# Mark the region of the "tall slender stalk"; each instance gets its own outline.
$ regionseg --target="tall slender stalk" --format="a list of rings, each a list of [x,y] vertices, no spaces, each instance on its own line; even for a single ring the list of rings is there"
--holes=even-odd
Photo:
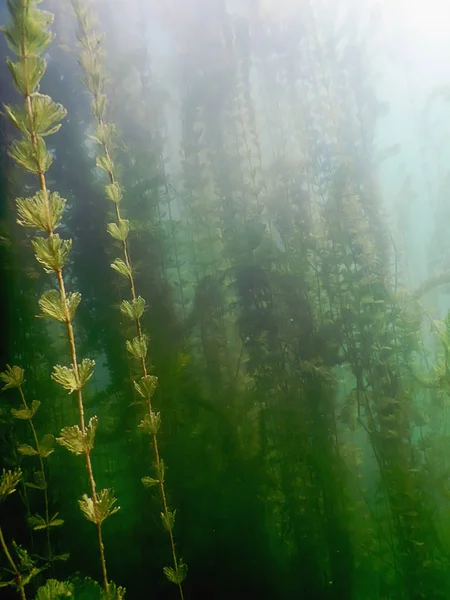
[[[14,560],[10,552],[4,536],[2,527],[0,525],[0,547],[4,554],[11,569],[14,579],[7,582],[2,582],[0,587],[5,587],[9,586],[14,587],[18,590],[21,600],[26,600],[25,585],[40,571],[35,568],[26,551],[20,551],[19,547],[13,542],[14,547],[18,556],[20,563],[20,567],[26,567],[29,572],[25,576]],[[16,488],[22,477],[22,473],[20,468],[13,471],[3,471],[0,477],[0,504],[10,495],[16,491]]]
[[[45,174],[53,162],[43,138],[56,132],[66,115],[66,110],[50,98],[38,92],[40,81],[47,66],[42,56],[54,38],[48,29],[54,16],[37,8],[38,0],[9,0],[8,5],[11,18],[10,23],[2,28],[6,41],[17,57],[17,62],[7,61],[16,87],[24,99],[24,109],[5,106],[6,113],[13,125],[23,133],[22,140],[13,142],[9,154],[23,168],[37,176],[40,190],[31,198],[17,199],[18,223],[22,226],[37,230],[46,236],[37,236],[32,241],[36,258],[47,273],[54,273],[59,287],[44,293],[39,300],[40,307],[45,316],[53,318],[65,324],[72,363],[70,367],[55,366],[51,377],[71,393],[76,391],[80,426],[65,427],[57,441],[75,454],[84,456],[88,475],[91,497],[84,495],[79,504],[87,519],[96,525],[104,589],[108,593],[109,587],[102,531],[102,521],[119,509],[113,507],[115,500],[108,489],[97,493],[91,458],[97,420],[94,416],[86,426],[82,389],[93,372],[94,362],[87,359],[78,364],[76,346],[72,320],[81,298],[80,293],[67,293],[64,282],[63,269],[71,248],[72,240],[62,240],[55,230],[60,225],[65,202],[57,193],[48,191]]]
[[[187,575],[187,565],[177,555],[173,530],[176,512],[169,509],[164,477],[165,465],[161,457],[157,436],[160,424],[160,413],[154,412],[152,399],[158,382],[158,377],[149,374],[150,369],[147,364],[147,353],[148,349],[147,338],[143,330],[141,319],[145,309],[145,300],[137,294],[128,244],[129,224],[128,220],[122,218],[119,204],[123,197],[122,189],[118,179],[112,155],[114,145],[115,125],[105,121],[107,100],[104,83],[103,66],[102,36],[95,33],[91,26],[92,14],[77,0],[71,0],[78,24],[79,31],[77,37],[82,48],[79,63],[84,75],[83,81],[92,98],[92,110],[96,123],[95,135],[91,137],[100,149],[97,155],[97,166],[105,171],[109,182],[105,189],[107,197],[114,203],[115,223],[108,223],[108,231],[113,238],[120,242],[123,259],[116,259],[111,266],[128,280],[130,292],[131,302],[124,300],[121,305],[121,312],[135,323],[136,337],[132,340],[127,340],[126,345],[130,354],[139,360],[141,376],[139,381],[134,381],[134,386],[145,402],[146,414],[140,426],[146,433],[150,434],[153,452],[156,477],[143,477],[143,484],[147,486],[158,486],[162,505],[161,519],[169,536],[173,567],[165,567],[164,572],[167,578],[178,587],[180,598],[184,600],[182,583]]]
[[[22,600],[26,600],[26,597],[23,583],[22,576],[13,559],[10,553],[3,534],[2,528],[0,526],[0,545],[7,559],[7,560],[11,567],[17,582],[17,587],[19,591]]]
[[[49,456],[53,451],[54,438],[50,435],[45,436],[40,443],[33,420],[33,418],[40,406],[40,402],[34,400],[30,406],[27,401],[23,390],[24,370],[17,366],[10,367],[8,364],[7,369],[0,374],[0,379],[4,381],[5,385],[3,391],[9,388],[17,388],[23,408],[22,410],[11,410],[14,417],[18,419],[27,420],[30,427],[34,444],[34,449],[26,444],[18,447],[19,454],[30,455],[37,455],[40,467],[40,473],[38,483],[40,489],[42,489],[44,497],[44,508],[45,512],[44,523],[42,523],[42,517],[38,517],[40,530],[45,522],[47,546],[47,558],[50,563],[52,562],[52,552],[50,534],[50,526],[56,525],[50,520],[49,509],[48,487],[44,464],[44,458]],[[32,526],[37,517],[30,517],[29,521]],[[64,522],[61,520],[57,520],[57,525]]]
[[[38,438],[32,417],[28,419],[28,420],[37,452],[42,478],[44,499],[45,511],[45,521],[47,524],[50,522],[49,509],[48,488],[43,459],[43,455],[44,449],[42,448]],[[48,556],[48,560],[51,561],[52,557],[52,553],[50,535],[50,528],[46,527],[47,546]],[[30,409],[27,402],[21,384],[18,389],[24,409],[28,412]]]

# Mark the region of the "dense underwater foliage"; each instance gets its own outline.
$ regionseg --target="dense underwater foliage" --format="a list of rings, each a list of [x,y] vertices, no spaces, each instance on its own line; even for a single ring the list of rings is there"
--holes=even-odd
[[[333,0],[300,0],[288,18],[281,19],[262,2],[209,0],[127,3],[136,12],[132,40],[106,6],[89,0],[49,0],[41,5],[35,0],[9,0],[3,14],[4,58],[0,73],[3,108],[0,200],[2,300],[6,306],[1,350],[3,393],[0,398],[0,557],[2,598],[181,598],[242,598],[330,600],[433,600],[450,596],[450,502],[447,417],[450,388],[450,316],[438,321],[423,302],[450,283],[445,253],[445,203],[438,204],[439,235],[429,279],[416,286],[406,286],[398,241],[392,233],[381,193],[376,128],[387,107],[376,98],[369,45],[376,21],[357,27],[358,10],[343,16]],[[157,30],[170,49],[168,91],[157,80],[148,40]]]

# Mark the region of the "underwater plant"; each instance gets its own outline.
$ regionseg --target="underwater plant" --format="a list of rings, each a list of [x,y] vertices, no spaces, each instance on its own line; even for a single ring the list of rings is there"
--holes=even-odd
[[[44,515],[35,514],[29,517],[28,521],[34,531],[42,530],[46,532],[47,555],[46,560],[50,563],[56,559],[65,559],[62,555],[58,557],[53,555],[51,541],[51,529],[63,525],[64,521],[58,517],[58,512],[50,518],[50,512],[48,486],[44,460],[54,452],[55,439],[52,434],[48,433],[39,440],[33,419],[41,404],[38,400],[33,400],[29,405],[23,392],[24,370],[17,366],[10,367],[8,364],[6,370],[0,373],[0,379],[5,383],[3,391],[14,387],[19,393],[22,405],[20,409],[10,409],[14,419],[28,421],[31,431],[34,445],[23,443],[18,446],[18,452],[23,456],[38,456],[39,470],[34,472],[34,482],[26,482],[29,487],[42,491],[44,499]]]
[[[7,560],[9,568],[8,572],[13,575],[13,579],[6,581],[0,580],[0,588],[4,587],[11,586],[16,588],[22,600],[26,600],[25,587],[34,576],[39,572],[30,560],[26,551],[22,549],[13,542],[13,545],[19,561],[19,566],[11,554],[5,539],[3,531],[0,522],[0,546]],[[10,495],[16,491],[16,488],[22,477],[21,469],[17,469],[14,471],[5,471],[4,469],[0,479],[0,504]]]
[[[68,259],[72,243],[70,239],[65,240],[55,231],[61,224],[66,201],[56,192],[50,192],[47,186],[46,174],[52,163],[52,157],[43,138],[57,132],[66,114],[65,109],[47,96],[39,92],[39,85],[46,68],[45,60],[42,56],[54,38],[48,29],[54,17],[50,14],[37,8],[38,0],[9,0],[10,22],[1,29],[10,48],[17,57],[16,63],[8,59],[8,64],[16,89],[23,97],[23,107],[4,106],[9,121],[22,133],[22,138],[12,143],[9,152],[15,163],[38,178],[39,190],[33,197],[17,199],[18,224],[41,233],[31,240],[36,259],[47,274],[53,274],[57,282],[57,288],[44,292],[38,302],[43,315],[64,323],[72,362],[70,366],[54,365],[52,379],[63,387],[70,394],[76,391],[79,425],[69,426],[63,428],[57,441],[75,455],[84,455],[91,496],[84,494],[78,504],[86,518],[96,525],[104,589],[108,594],[109,586],[102,530],[103,521],[120,509],[115,506],[116,501],[110,488],[97,491],[91,457],[98,420],[93,416],[86,425],[83,397],[83,388],[93,373],[94,361],[85,358],[78,364],[73,322],[73,318],[82,298],[78,292],[67,293],[63,273],[63,269]]]
[[[123,259],[117,257],[110,266],[129,282],[131,301],[123,300],[120,309],[121,313],[135,324],[137,337],[126,341],[126,346],[131,356],[139,361],[140,369],[140,378],[133,380],[134,388],[143,399],[146,413],[139,426],[146,434],[150,435],[154,459],[155,476],[146,476],[142,478],[143,486],[150,488],[155,486],[159,488],[162,507],[161,517],[162,523],[169,535],[173,566],[163,567],[167,579],[178,586],[180,598],[184,600],[182,583],[187,574],[187,565],[177,555],[174,534],[174,528],[176,511],[169,508],[165,483],[165,464],[161,456],[157,437],[161,422],[160,412],[155,412],[153,408],[153,398],[159,379],[150,373],[150,369],[147,363],[148,347],[148,338],[145,334],[141,320],[146,307],[145,299],[137,295],[128,242],[130,223],[121,216],[120,203],[123,198],[123,190],[119,181],[118,170],[113,159],[113,152],[117,144],[115,125],[106,121],[107,97],[105,91],[103,65],[102,36],[95,33],[90,22],[92,17],[87,8],[77,0],[73,0],[72,4],[77,18],[79,29],[77,36],[82,49],[80,55],[79,63],[84,74],[83,82],[92,96],[92,112],[96,122],[95,134],[90,136],[98,148],[96,165],[106,173],[109,182],[105,187],[106,197],[113,202],[116,221],[108,224],[107,229],[112,238],[119,242],[122,250]]]

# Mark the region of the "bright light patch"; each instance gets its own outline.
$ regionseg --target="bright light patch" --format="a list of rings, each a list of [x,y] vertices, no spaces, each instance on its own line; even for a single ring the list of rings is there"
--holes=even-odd
[[[444,33],[448,35],[450,28],[450,2],[447,0],[383,0],[386,4],[385,12],[388,16],[391,8],[397,8],[397,19],[404,24],[406,28],[412,30],[411,33],[417,33],[422,37],[426,36],[428,38],[440,37]]]

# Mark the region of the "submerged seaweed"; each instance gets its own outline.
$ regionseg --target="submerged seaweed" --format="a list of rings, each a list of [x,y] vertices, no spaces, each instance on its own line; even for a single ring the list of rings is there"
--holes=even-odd
[[[283,19],[265,3],[206,1],[126,4],[135,12],[131,38],[117,15],[86,0],[47,2],[48,13],[34,0],[10,0],[3,35],[15,60],[5,59],[12,85],[4,99],[4,125],[10,139],[4,154],[8,212],[2,215],[2,285],[8,290],[11,339],[5,341],[0,420],[1,590],[25,598],[181,598],[304,598],[310,600],[446,599],[450,585],[447,432],[449,385],[450,316],[426,309],[423,300],[449,283],[445,264],[434,264],[425,283],[406,286],[399,240],[391,230],[379,184],[378,163],[396,150],[380,151],[374,140],[385,106],[375,97],[369,38],[356,35],[357,9],[352,8],[342,24],[337,2],[303,0]],[[155,19],[171,50],[167,93],[151,52]]]

